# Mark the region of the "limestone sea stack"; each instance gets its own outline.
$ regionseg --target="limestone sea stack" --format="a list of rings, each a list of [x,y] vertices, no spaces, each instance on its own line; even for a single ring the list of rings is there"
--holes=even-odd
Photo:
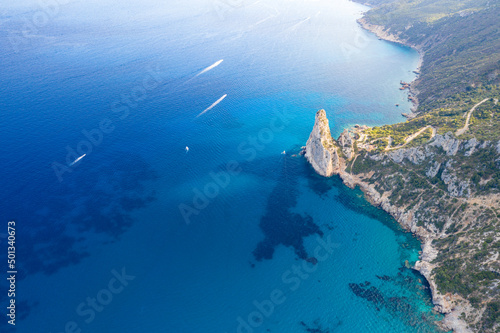
[[[338,152],[339,147],[331,135],[329,126],[329,122],[326,116],[325,110],[319,110],[316,114],[314,127],[306,144],[306,151],[305,156],[317,173],[325,177],[330,177],[334,174],[338,174],[340,170],[340,164]]]

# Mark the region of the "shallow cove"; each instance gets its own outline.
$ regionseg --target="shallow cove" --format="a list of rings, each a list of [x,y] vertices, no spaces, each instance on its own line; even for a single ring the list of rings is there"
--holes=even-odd
[[[222,19],[210,4],[194,0],[162,5],[155,1],[121,3],[119,8],[109,2],[75,3],[61,9],[61,15],[17,53],[2,43],[0,102],[9,111],[0,125],[1,167],[5,174],[1,198],[6,208],[0,211],[3,220],[14,219],[19,222],[18,243],[20,265],[17,332],[61,332],[72,321],[84,332],[362,332],[433,332],[430,298],[424,283],[403,262],[415,260],[420,245],[382,212],[370,206],[357,192],[345,188],[337,178],[326,179],[316,176],[304,159],[296,155],[311,131],[317,109],[326,109],[334,137],[351,124],[379,125],[403,120],[399,113],[410,110],[404,92],[399,91],[399,80],[410,81],[419,58],[415,51],[384,42],[361,29],[355,21],[365,7],[344,0],[305,2],[259,2],[225,10]],[[65,163],[67,145],[74,150],[85,137],[81,131],[95,129],[104,118],[111,120],[115,128],[59,183],[50,163]],[[131,94],[152,70],[160,84],[129,109],[128,116],[111,106],[125,94]],[[103,298],[116,271],[131,277],[124,289],[110,300]],[[193,207],[197,192],[215,191],[185,220],[179,208],[183,204]],[[24,10],[8,9],[11,19],[22,25],[24,14],[38,9],[28,5]],[[92,311],[87,299],[99,297],[106,304],[101,311]],[[227,180],[223,175],[234,160],[238,171]],[[203,115],[198,115],[227,93],[226,99]],[[203,75],[195,76],[223,58],[223,62]],[[219,175],[219,188],[214,190],[214,175]],[[279,300],[269,307],[269,300]]]

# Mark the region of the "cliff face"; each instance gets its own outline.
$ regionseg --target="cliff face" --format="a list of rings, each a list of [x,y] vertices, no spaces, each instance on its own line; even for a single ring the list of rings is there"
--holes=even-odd
[[[402,227],[418,236],[422,243],[422,253],[414,268],[422,273],[429,282],[435,309],[446,315],[441,327],[458,332],[484,332],[485,306],[481,303],[471,306],[467,298],[480,299],[483,303],[496,302],[497,295],[491,291],[500,278],[500,264],[498,251],[488,244],[500,244],[500,239],[494,226],[500,222],[500,196],[493,187],[487,186],[500,176],[496,168],[488,165],[495,163],[500,169],[500,142],[494,141],[462,140],[455,138],[451,132],[441,135],[436,135],[425,143],[413,148],[377,149],[369,144],[373,139],[373,129],[358,126],[343,132],[337,141],[331,139],[325,112],[320,110],[316,116],[316,123],[308,142],[306,156],[317,172],[325,177],[337,173],[346,185],[352,188],[359,186],[371,203],[382,208],[396,219]],[[478,273],[491,275],[491,280],[483,279],[479,283],[475,277]],[[333,148],[324,148],[323,141],[328,146],[331,141]],[[457,273],[460,277],[450,281]],[[464,288],[460,286],[474,286],[474,288]],[[332,154],[332,150],[340,153]]]
[[[330,177],[334,174],[338,174],[340,167],[340,161],[338,153],[338,144],[332,139],[329,126],[329,123],[324,110],[319,110],[316,114],[315,123],[306,145],[306,151],[305,156],[317,173],[325,177]]]
[[[338,174],[350,187],[359,186],[365,193],[368,200],[390,213],[402,226],[420,237],[423,246],[420,260],[415,266],[429,281],[436,310],[446,314],[441,326],[457,333],[466,332],[500,332],[500,208],[500,106],[498,65],[500,54],[491,47],[499,42],[498,4],[456,1],[455,13],[447,1],[417,1],[373,0],[375,6],[358,21],[362,27],[376,34],[379,38],[413,47],[421,56],[417,79],[411,84],[409,97],[415,104],[411,111],[419,113],[411,121],[360,132],[354,147],[354,157]],[[421,136],[404,148],[393,146],[394,139],[401,144],[420,129],[430,125],[434,127],[431,138]],[[446,62],[441,61],[451,45],[465,45],[453,52]],[[470,128],[463,113],[467,108],[475,123]],[[383,3],[392,3],[388,6],[378,6]],[[490,100],[482,105],[485,98]]]

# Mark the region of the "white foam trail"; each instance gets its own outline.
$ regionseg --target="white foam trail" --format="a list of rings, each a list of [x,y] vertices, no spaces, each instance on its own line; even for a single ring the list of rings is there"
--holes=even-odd
[[[266,21],[277,16],[278,15],[272,15],[268,17],[259,21],[252,26],[253,27],[254,27],[265,22]]]
[[[307,21],[311,19],[311,17],[307,17],[307,18],[294,25],[287,30],[290,30],[291,31],[295,29],[302,24]]]
[[[86,156],[86,154],[83,154],[83,155],[74,160],[69,166],[72,166],[82,159],[82,158]]]
[[[227,97],[227,94],[225,94],[210,106],[202,112],[196,116],[196,118],[200,116],[213,108],[217,105],[223,100]]]
[[[196,75],[195,77],[197,77],[203,74],[220,65],[223,61],[223,59],[221,59],[210,66],[206,68]]]

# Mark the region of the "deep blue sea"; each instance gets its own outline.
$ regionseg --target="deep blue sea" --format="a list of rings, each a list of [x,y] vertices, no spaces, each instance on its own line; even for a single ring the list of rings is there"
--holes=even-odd
[[[419,60],[416,51],[380,40],[357,25],[356,20],[369,8],[345,0],[289,1],[276,0],[90,1],[22,1],[2,5],[0,12],[0,169],[2,173],[0,223],[2,277],[7,272],[7,221],[16,221],[16,329],[7,324],[8,285],[2,278],[0,332],[107,332],[243,333],[262,332],[289,333],[434,332],[435,316],[425,280],[404,265],[418,260],[419,241],[402,231],[392,218],[366,202],[360,191],[347,189],[336,176],[328,179],[317,176],[304,159],[297,155],[308,139],[317,109],[325,109],[335,138],[348,126],[363,124],[373,126],[404,121],[400,113],[410,111],[406,94],[398,89],[400,80],[411,81]]]

